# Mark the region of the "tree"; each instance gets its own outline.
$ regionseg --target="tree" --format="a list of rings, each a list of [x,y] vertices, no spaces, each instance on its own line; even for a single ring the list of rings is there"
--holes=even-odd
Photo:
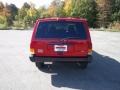
[[[18,9],[16,5],[15,4],[11,4],[9,5],[11,13],[13,17],[13,19],[15,19],[15,15],[19,14],[18,13]]]
[[[110,24],[111,20],[112,8],[112,0],[97,0],[98,9],[99,13],[98,16],[99,14],[99,23],[101,27],[106,27]]]
[[[60,0],[54,0],[48,8],[48,14],[51,16],[57,16],[56,9],[59,4]]]
[[[5,24],[6,21],[6,17],[1,15],[0,16],[0,24]]]
[[[40,6],[42,7],[39,7],[38,12],[39,14],[39,18],[41,18],[45,17],[45,12],[47,12],[47,10],[44,6]]]
[[[112,12],[111,19],[114,23],[114,21],[120,22],[120,0],[112,0]]]
[[[63,8],[64,6],[64,2],[60,0],[53,0],[53,1],[49,7],[48,8],[48,12],[49,16],[54,17],[55,16],[56,17],[60,17],[64,16]]]
[[[15,20],[15,16],[18,14],[18,8],[15,6],[17,5],[11,4],[7,7],[10,9],[11,17],[14,21]]]
[[[95,1],[93,0],[74,0],[73,3],[72,9],[73,8],[72,12],[72,16],[75,17],[86,18],[88,20],[89,24],[91,27],[95,27],[96,26],[97,16],[97,12],[98,14],[97,10],[97,6]]]
[[[30,5],[26,2],[25,2],[22,7],[23,8],[30,9]]]
[[[0,4],[0,15],[3,15],[4,5],[1,1]]]
[[[17,28],[18,26],[21,27],[19,26],[23,27],[23,25],[25,29],[27,26],[27,24],[26,24],[28,20],[26,19],[28,19],[28,15],[27,15],[30,8],[30,5],[26,2],[25,2],[22,7],[18,10],[18,14],[16,14],[15,19],[16,22],[14,23]]]
[[[73,3],[72,4],[73,0],[64,0],[65,3],[64,8],[64,9],[66,16],[71,16],[72,11],[73,7],[72,9]]]
[[[58,6],[56,8],[56,15],[59,17],[64,17],[65,16],[64,7],[65,4],[64,1],[60,1],[62,2],[59,2]]]
[[[20,8],[18,14],[19,20],[23,20],[26,15],[27,17],[27,12],[30,8],[30,5],[26,2],[25,2],[22,7],[21,10]]]
[[[18,18],[19,20],[23,20],[26,15],[27,15],[27,10],[29,9],[22,8],[20,10],[19,8],[18,14]]]
[[[25,16],[29,19],[32,19],[30,20],[29,21],[29,22],[31,25],[31,27],[38,18],[39,18],[39,14],[37,10],[38,9],[34,9],[36,8],[31,4],[31,6],[29,10],[27,12],[27,16]],[[24,19],[26,19],[25,17]]]
[[[6,18],[6,22],[8,26],[11,26],[13,23],[12,14],[11,9],[9,4],[8,6],[7,2],[4,8],[3,13],[3,14]]]

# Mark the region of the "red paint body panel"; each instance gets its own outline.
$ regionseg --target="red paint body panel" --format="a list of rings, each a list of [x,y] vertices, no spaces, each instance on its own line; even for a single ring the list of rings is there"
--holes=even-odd
[[[36,21],[36,24],[35,24],[33,33],[30,45],[30,48],[33,48],[35,51],[35,55],[38,56],[47,56],[62,57],[83,57],[88,56],[88,52],[91,48],[92,50],[92,46],[89,30],[88,25],[86,20],[85,19],[73,18],[47,18],[45,19],[40,19]],[[76,22],[82,22],[84,25],[87,35],[87,39],[85,40],[78,40],[74,39],[62,40],[61,42],[61,39],[37,39],[36,40],[35,35],[37,31],[37,28],[40,22],[53,21],[61,21],[61,20]],[[67,52],[61,52],[59,53],[54,51],[55,47],[55,45],[60,45],[58,44],[67,45]],[[39,50],[43,50],[43,52],[38,52]]]

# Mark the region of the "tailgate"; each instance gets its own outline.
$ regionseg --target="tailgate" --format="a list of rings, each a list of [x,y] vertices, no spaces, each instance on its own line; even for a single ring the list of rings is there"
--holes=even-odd
[[[87,40],[68,40],[64,42],[60,42],[59,40],[42,40],[35,43],[35,52],[37,56],[58,56],[65,57],[69,56],[69,57],[71,56],[72,57],[87,56],[88,52],[88,44]]]

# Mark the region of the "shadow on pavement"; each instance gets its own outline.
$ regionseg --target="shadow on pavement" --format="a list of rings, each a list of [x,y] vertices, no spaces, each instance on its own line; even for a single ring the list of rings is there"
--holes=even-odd
[[[75,89],[92,90],[120,90],[120,63],[116,60],[106,56],[101,55],[94,51],[93,56],[94,60],[89,65],[87,69],[86,70],[82,70],[78,68],[76,64],[61,63],[57,63],[51,66],[52,71],[51,72],[51,79],[52,85],[59,88],[63,87]],[[44,71],[48,73],[50,72],[48,71]]]

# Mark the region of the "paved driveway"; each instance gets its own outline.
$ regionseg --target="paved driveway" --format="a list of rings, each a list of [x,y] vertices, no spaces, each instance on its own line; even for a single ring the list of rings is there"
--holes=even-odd
[[[93,52],[94,61],[90,64],[86,70],[82,70],[77,67],[76,64],[58,63],[53,64],[50,68],[49,70],[47,66],[46,66],[44,70],[38,70],[34,64],[35,63],[30,62],[28,57],[29,55],[28,50],[29,52],[29,45],[31,34],[33,32],[25,30],[27,31],[0,31],[0,90],[52,90],[61,89],[70,90],[74,89],[89,90],[120,90],[120,33],[116,32],[112,32],[92,31],[91,34],[93,43],[94,53]]]

